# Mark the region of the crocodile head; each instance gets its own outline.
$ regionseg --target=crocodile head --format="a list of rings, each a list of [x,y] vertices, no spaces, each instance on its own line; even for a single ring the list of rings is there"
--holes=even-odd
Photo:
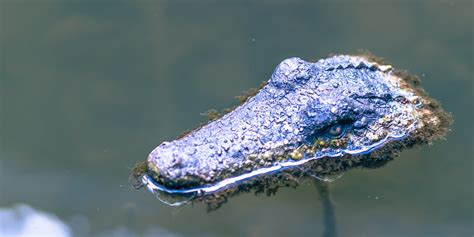
[[[279,64],[266,85],[244,103],[220,118],[212,121],[179,139],[161,144],[149,154],[146,171],[141,180],[152,192],[176,195],[192,195],[193,199],[210,199],[242,189],[272,190],[309,173],[319,175],[335,173],[359,166],[377,167],[396,156],[402,148],[426,143],[445,135],[451,122],[451,116],[443,111],[438,103],[432,99],[421,89],[417,78],[397,70],[373,57],[339,55],[311,63],[298,58],[289,58]]]

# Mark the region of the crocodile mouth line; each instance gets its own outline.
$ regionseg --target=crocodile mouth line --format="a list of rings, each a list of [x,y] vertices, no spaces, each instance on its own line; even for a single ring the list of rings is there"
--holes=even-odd
[[[326,154],[310,157],[295,161],[278,162],[273,166],[260,168],[244,174],[237,176],[224,179],[213,184],[205,185],[187,189],[171,189],[159,184],[150,176],[146,174],[143,175],[141,181],[144,186],[152,193],[163,192],[172,195],[185,195],[194,194],[194,198],[199,197],[218,192],[228,187],[240,184],[240,183],[262,175],[269,174],[279,171],[300,166],[308,162],[327,157],[331,157],[333,158],[340,157],[346,154],[351,155],[362,155],[367,154],[378,148],[383,146],[387,143],[393,141],[401,140],[409,135],[416,128],[416,124],[412,124],[411,127],[407,133],[401,135],[395,134],[389,134],[383,139],[367,147],[357,150],[342,150],[334,154]]]
[[[137,180],[136,187],[145,187],[157,198],[168,205],[175,206],[197,201],[206,203],[211,210],[219,208],[230,197],[242,192],[252,192],[273,195],[280,187],[296,187],[304,180],[314,178],[329,182],[336,180],[349,170],[355,168],[378,168],[397,157],[402,150],[425,144],[444,137],[449,131],[449,127],[452,123],[452,116],[443,110],[439,102],[432,98],[423,90],[419,78],[405,71],[395,68],[373,55],[336,55],[311,63],[297,57],[285,59],[276,67],[271,76],[260,88],[247,93],[239,106],[227,111],[220,118],[216,111],[208,113],[210,122],[172,141],[163,142],[150,152],[146,161],[138,163],[132,170],[132,176]]]

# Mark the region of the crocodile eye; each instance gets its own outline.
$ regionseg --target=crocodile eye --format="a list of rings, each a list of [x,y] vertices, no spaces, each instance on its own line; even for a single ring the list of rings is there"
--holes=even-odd
[[[340,137],[345,134],[345,129],[346,129],[344,125],[340,124],[335,124],[328,128],[327,133],[329,136],[334,137]]]

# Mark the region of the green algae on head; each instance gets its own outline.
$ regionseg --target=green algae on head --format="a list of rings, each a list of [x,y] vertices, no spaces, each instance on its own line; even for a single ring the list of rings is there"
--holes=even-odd
[[[152,192],[206,201],[212,206],[217,206],[229,196],[241,191],[254,190],[271,194],[280,186],[295,186],[303,176],[322,176],[336,174],[355,167],[378,167],[395,157],[402,149],[430,142],[445,135],[452,120],[450,115],[443,111],[438,102],[430,98],[421,87],[417,78],[394,68],[373,56],[358,56],[338,55],[312,63],[296,58],[285,59],[275,70],[269,81],[259,89],[242,98],[242,104],[221,117],[214,116],[212,121],[174,141],[164,142],[151,152],[148,158],[147,168],[142,177],[142,182]],[[181,204],[186,202],[180,201],[175,203],[166,201],[170,204]]]

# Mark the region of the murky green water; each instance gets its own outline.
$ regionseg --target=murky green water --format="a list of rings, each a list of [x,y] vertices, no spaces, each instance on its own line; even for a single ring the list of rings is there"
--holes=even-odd
[[[173,1],[24,1],[2,0],[0,4],[1,29],[0,76],[1,88],[0,208],[11,208],[18,202],[55,215],[77,236],[133,236],[137,235],[190,236],[316,236],[323,232],[322,206],[314,185],[307,184],[294,189],[282,189],[273,197],[244,194],[232,199],[218,211],[207,214],[203,205],[174,208],[166,206],[144,190],[135,191],[127,178],[134,163],[145,159],[150,150],[163,141],[171,139],[205,120],[200,113],[210,108],[224,108],[237,104],[233,97],[269,78],[275,66],[285,58],[296,56],[313,61],[332,53],[352,53],[362,47],[421,77],[425,89],[453,114],[455,123],[446,141],[437,141],[433,145],[403,152],[399,158],[382,168],[374,170],[353,170],[331,185],[332,198],[336,205],[337,232],[341,236],[472,236],[474,232],[473,147],[473,2],[469,1],[329,1],[200,1],[183,0]]]

